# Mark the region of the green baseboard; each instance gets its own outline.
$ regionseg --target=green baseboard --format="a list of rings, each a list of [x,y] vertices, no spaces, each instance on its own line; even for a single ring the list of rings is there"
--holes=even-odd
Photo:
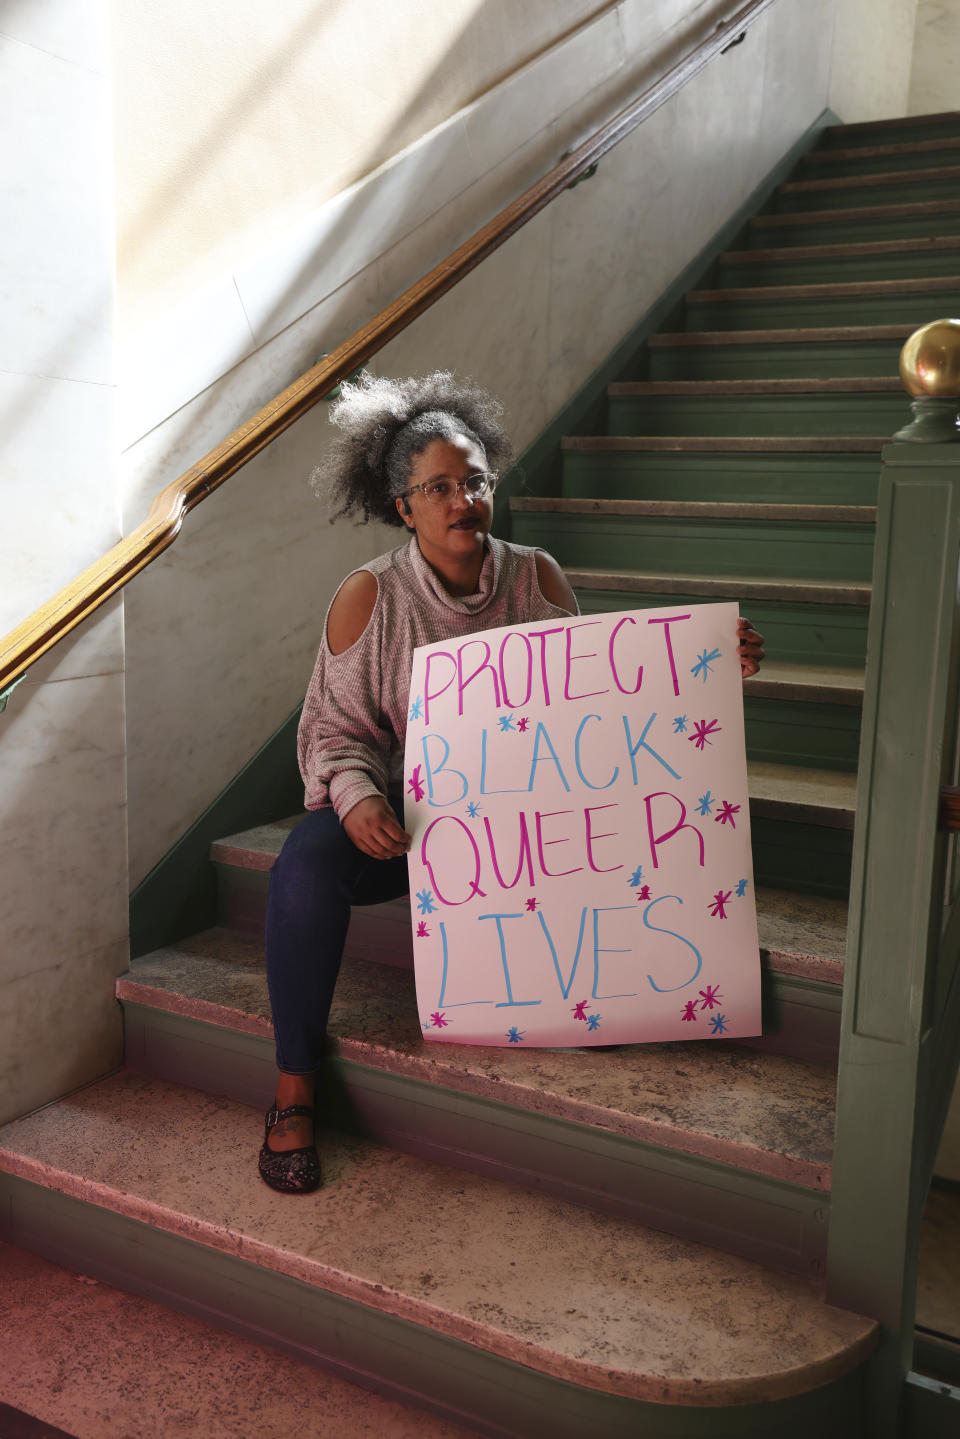
[[[209,858],[210,843],[224,835],[289,814],[302,806],[302,787],[296,764],[295,741],[299,710],[290,715],[135,889],[130,898],[131,957],[137,957],[217,922],[216,875]],[[729,248],[748,221],[766,201],[825,127],[838,122],[835,115],[826,109],[660,297],[522,455],[498,488],[494,523],[497,534],[509,539],[511,534],[510,494],[560,494],[561,469],[560,439],[567,434],[603,433],[606,421],[606,386],[632,368],[649,337],[663,327],[682,303],[684,294],[703,280],[722,251]]]
[[[131,959],[215,924],[218,916],[215,867],[209,858],[212,841],[258,824],[280,819],[302,808],[303,786],[297,763],[296,736],[301,706],[297,707],[134,890],[130,898],[130,931]]]

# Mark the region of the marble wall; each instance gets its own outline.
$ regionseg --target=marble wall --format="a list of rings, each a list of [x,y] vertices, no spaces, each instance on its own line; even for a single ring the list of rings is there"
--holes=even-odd
[[[918,0],[907,110],[909,114],[936,113],[960,108],[960,0]]]
[[[910,87],[918,0],[836,0],[830,106],[845,123],[854,123],[906,114]]]
[[[112,188],[105,4],[98,0],[3,0],[0,4],[0,171],[8,220],[0,232],[0,479],[5,507],[0,539],[0,633],[5,633],[120,537],[111,339],[113,307]],[[112,983],[127,957],[122,605],[118,599],[29,672],[0,716],[0,925],[0,1123],[115,1067],[121,1056],[121,1026]]]
[[[620,107],[728,12],[729,6],[623,0],[306,219],[267,252],[229,274],[136,339],[126,354],[122,420],[124,502],[128,527],[142,518],[151,496],[305,368],[318,353],[334,347]],[[828,94],[833,0],[780,0],[746,38],[601,163],[598,176],[558,200],[376,358],[379,373],[403,374],[443,365],[473,376],[502,395],[518,449],[529,443],[824,108]],[[326,405],[321,404],[192,515],[176,545],[127,590],[127,635],[131,884],[140,881],[300,700],[311,668],[326,605],[343,573],[397,541],[398,532],[331,522],[308,488],[308,477],[326,442]]]

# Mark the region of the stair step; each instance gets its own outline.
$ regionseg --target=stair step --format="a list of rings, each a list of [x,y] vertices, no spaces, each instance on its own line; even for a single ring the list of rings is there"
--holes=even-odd
[[[960,233],[893,240],[877,240],[858,243],[786,246],[781,248],[728,251],[718,257],[718,274],[723,284],[759,286],[810,282],[821,283],[851,279],[857,281],[935,276],[954,272],[960,263]]]
[[[229,1307],[244,1323],[285,1321],[299,1337],[363,1369],[488,1422],[503,1418],[503,1385],[508,1382],[513,1432],[567,1436],[607,1434],[665,1433],[654,1406],[771,1404],[828,1383],[860,1366],[876,1343],[876,1323],[827,1306],[809,1281],[771,1273],[750,1263],[492,1180],[469,1175],[351,1138],[323,1138],[328,1183],[314,1196],[286,1204],[260,1182],[252,1165],[262,1120],[258,1111],[167,1083],[125,1073],[102,1082],[3,1130],[7,1226],[15,1243],[22,1228],[74,1237],[67,1219],[79,1215],[104,1238],[96,1267],[125,1266],[132,1286],[161,1274],[183,1305],[229,1290]],[[204,1172],[183,1164],[184,1134],[203,1135]],[[736,1293],[738,1323],[730,1323],[730,1290]],[[534,1421],[525,1406],[546,1396]]]
[[[743,684],[745,696],[791,699],[820,703],[824,702],[854,706],[862,706],[865,678],[864,670],[852,667],[810,666],[766,659],[759,674],[744,680]]]
[[[686,297],[686,329],[697,330],[783,328],[792,325],[812,326],[857,325],[875,323],[892,324],[902,320],[912,322],[921,316],[922,323],[953,312],[960,297],[960,275],[944,275],[927,278],[805,284],[690,291]]]
[[[646,595],[680,595],[707,601],[735,599],[751,599],[850,606],[869,606],[871,586],[865,583],[840,583],[829,580],[785,580],[772,576],[748,575],[717,577],[683,573],[587,567],[566,567],[567,578],[575,590],[616,592],[620,596],[639,593]],[[630,608],[633,602],[622,598],[620,608]]]
[[[790,420],[788,408],[801,409],[803,397],[707,395],[700,397],[675,395],[610,398],[610,424],[624,430],[638,423],[631,418],[638,411],[656,422],[661,404],[665,407],[664,426],[688,405],[703,412],[703,426],[711,425],[713,432],[701,436],[615,434],[599,437],[573,437],[563,442],[561,493],[572,498],[596,497],[759,502],[792,502],[873,504],[876,500],[883,440],[877,437],[742,436],[715,433],[719,421],[736,425],[740,406],[755,411],[765,407],[786,425]]]
[[[856,775],[841,772],[759,762],[751,764],[749,774],[751,816],[817,824],[839,829],[853,830],[856,805]]]
[[[914,199],[929,200],[956,198],[960,189],[960,166],[932,165],[923,169],[889,170],[882,172],[789,181],[778,186],[774,197],[781,213],[832,208],[847,208],[856,203],[867,205],[911,203]]]
[[[519,543],[543,545],[565,568],[599,564],[647,566],[715,577],[747,571],[761,563],[769,573],[791,578],[848,581],[869,580],[872,570],[875,510],[868,506],[809,506],[626,500],[511,499],[512,531]]]
[[[960,112],[949,111],[922,115],[904,116],[825,127],[819,136],[817,148],[852,148],[862,146],[872,146],[879,143],[912,143],[920,139],[934,139],[960,136]]]
[[[960,164],[960,134],[937,139],[898,143],[855,146],[849,149],[816,149],[802,157],[797,172],[806,176],[815,174],[832,175],[859,175],[908,167],[913,160],[921,168],[932,163]]]
[[[860,377],[897,375],[901,347],[923,320],[893,325],[810,327],[741,331],[731,330],[661,333],[648,340],[650,379],[792,378],[804,376],[822,378],[853,373]]]
[[[3,1278],[3,1372],[0,1388],[0,1426],[7,1439],[45,1439],[51,1425],[77,1439],[124,1439],[162,1435],[164,1439],[252,1439],[284,1439],[295,1434],[301,1439],[468,1439],[478,1431],[358,1387],[299,1356],[280,1353],[257,1342],[48,1261],[23,1250],[4,1246],[0,1255]],[[11,1426],[3,1404],[12,1404],[33,1418]]]
[[[748,243],[750,247],[863,243],[867,241],[953,235],[960,224],[960,200],[947,200],[831,209],[796,213],[764,214],[756,216],[748,222]]]
[[[822,378],[814,376],[780,379],[629,381],[608,385],[608,430],[611,437],[663,438],[680,447],[686,438],[708,440],[725,449],[724,437],[734,436],[750,442],[748,448],[776,450],[775,439],[805,440],[793,448],[850,453],[872,451],[875,455],[889,436],[910,418],[909,399],[898,376],[843,376]],[[562,449],[576,448],[563,440]]]

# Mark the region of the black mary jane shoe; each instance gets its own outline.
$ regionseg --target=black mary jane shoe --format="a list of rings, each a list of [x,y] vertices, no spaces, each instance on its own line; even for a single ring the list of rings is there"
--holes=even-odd
[[[307,1194],[314,1191],[320,1186],[322,1178],[320,1162],[315,1144],[284,1151],[273,1151],[268,1146],[269,1135],[279,1121],[295,1117],[310,1118],[316,1125],[316,1109],[312,1106],[297,1104],[278,1109],[275,1104],[265,1115],[265,1135],[258,1162],[259,1172],[263,1180],[273,1189],[285,1193]]]

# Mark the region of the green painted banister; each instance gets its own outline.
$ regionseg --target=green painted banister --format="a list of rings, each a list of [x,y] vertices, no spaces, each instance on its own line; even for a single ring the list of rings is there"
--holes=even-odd
[[[829,1301],[879,1319],[884,1337],[868,1373],[871,1439],[895,1439],[901,1432],[906,1377],[911,1368],[919,1230],[932,1166],[960,1053],[960,875],[955,864],[957,837],[938,830],[942,786],[957,784],[958,682],[960,678],[960,627],[957,623],[960,540],[960,449],[956,444],[894,443],[883,450],[870,625],[838,1079],[837,1127],[826,1284]]]

